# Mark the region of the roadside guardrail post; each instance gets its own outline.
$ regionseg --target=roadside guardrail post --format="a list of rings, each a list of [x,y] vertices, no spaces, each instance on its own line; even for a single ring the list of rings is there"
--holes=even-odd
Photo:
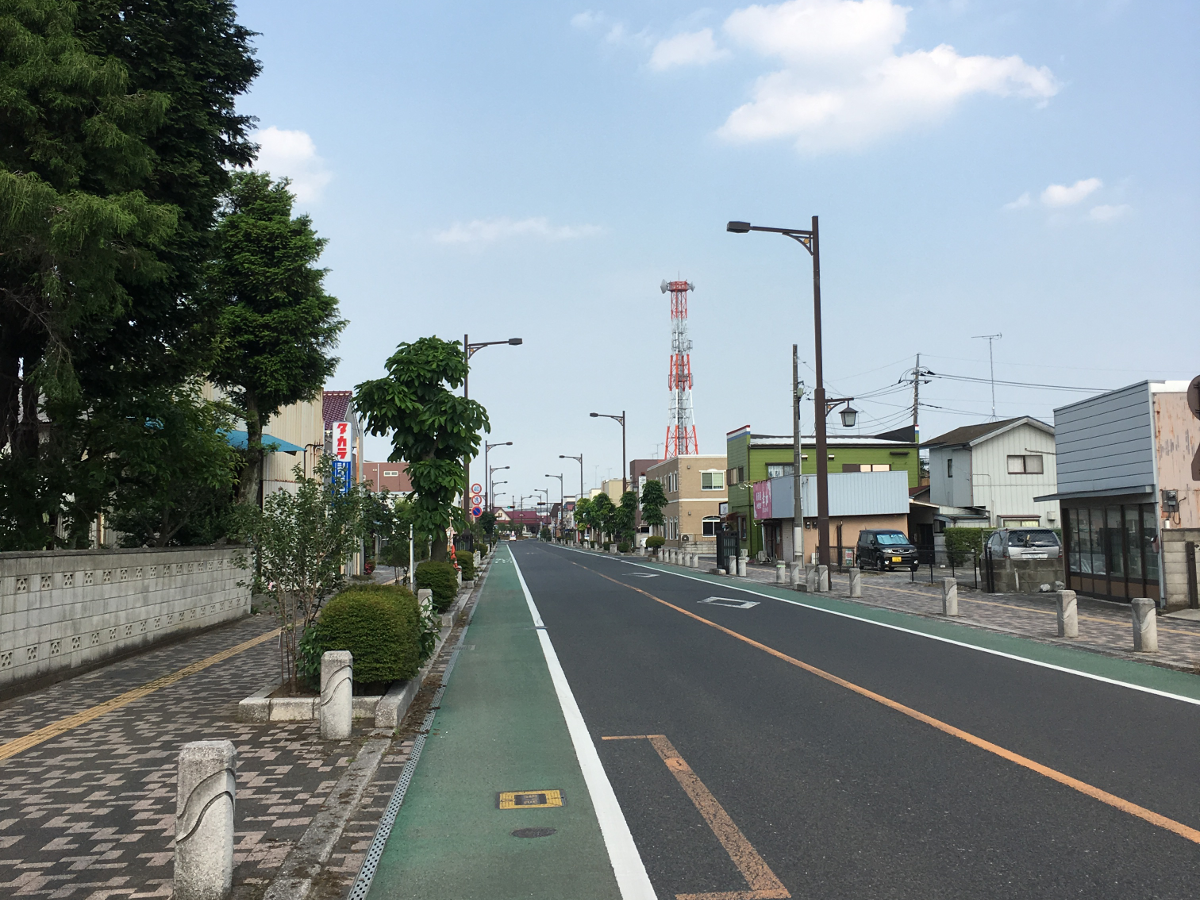
[[[1156,653],[1158,649],[1156,621],[1156,601],[1146,598],[1132,599],[1133,638],[1135,652]]]
[[[946,577],[941,580],[942,588],[942,594],[943,614],[947,616],[958,616],[958,606],[957,583],[955,578]]]
[[[797,587],[805,583],[804,574],[804,569],[803,564],[797,561],[793,561],[789,566],[789,579],[790,583],[793,587]]]
[[[830,589],[830,576],[829,567],[825,565],[819,565],[816,567],[817,579],[816,590],[819,592],[828,592]]]
[[[776,562],[776,584],[787,584],[787,576],[786,565],[783,561]]]
[[[177,900],[223,900],[229,896],[232,888],[236,778],[236,749],[231,741],[194,741],[184,745],[178,759],[176,831],[174,858],[173,897]]]
[[[739,577],[746,577],[747,573],[747,564],[748,560],[747,556],[744,555],[739,557],[737,562],[738,574]]]
[[[1078,622],[1076,592],[1069,590],[1059,590],[1056,596],[1057,632],[1059,637],[1078,638]]]
[[[862,594],[862,582],[861,569],[856,567],[849,568],[849,596],[852,598],[861,598]]]
[[[351,736],[353,709],[352,685],[353,659],[350,651],[327,651],[322,654],[321,669],[320,730],[323,740],[345,740]]]

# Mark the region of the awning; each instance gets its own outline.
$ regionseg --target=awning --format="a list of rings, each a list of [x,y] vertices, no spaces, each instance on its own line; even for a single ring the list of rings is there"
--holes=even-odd
[[[1034,502],[1048,502],[1124,496],[1134,496],[1138,497],[1155,495],[1155,489],[1153,485],[1145,485],[1143,486],[1131,486],[1088,491],[1064,492],[1034,497]]]
[[[267,433],[263,433],[261,437],[262,446],[265,452],[283,452],[291,454],[302,453],[304,448],[284,440],[275,437]],[[244,431],[227,431],[223,432],[229,444],[237,449],[246,449],[248,444],[248,433]]]

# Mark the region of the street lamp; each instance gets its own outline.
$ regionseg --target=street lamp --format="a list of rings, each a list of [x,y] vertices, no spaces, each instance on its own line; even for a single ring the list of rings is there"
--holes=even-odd
[[[626,457],[626,423],[625,410],[620,415],[610,414],[602,414],[594,412],[590,412],[590,417],[606,417],[618,422],[622,428],[622,460],[623,488],[622,493],[628,490],[628,485]]]
[[[502,341],[493,341],[470,343],[468,334],[464,334],[463,348],[466,367],[464,375],[464,399],[469,399],[469,362],[473,355],[480,349],[490,346],[504,344],[515,346],[523,344],[523,338],[512,338]],[[470,477],[469,472],[470,458],[464,456],[463,464],[464,470],[463,511],[466,520],[469,509],[469,493]]]
[[[492,479],[495,471],[507,470],[511,468],[510,466],[503,466],[501,467],[488,467],[487,488],[487,496],[490,502],[491,491],[493,486],[493,482]],[[490,505],[485,508],[491,509]],[[508,482],[499,482],[503,484]]]
[[[492,470],[488,468],[488,454],[491,448],[502,446],[512,446],[512,441],[489,443],[485,441],[485,468],[489,473],[489,478]],[[490,494],[490,488],[489,486],[485,499],[485,508],[490,510],[492,502]]]
[[[561,525],[562,523],[563,505],[565,504],[564,483],[564,475],[562,474],[556,475],[548,474],[543,477],[552,477],[557,478],[560,482],[560,507],[558,519],[558,530],[560,536],[562,529]]]
[[[584,472],[583,455],[582,452],[579,456],[559,455],[560,460],[569,458],[577,461],[580,466],[580,489],[579,498],[583,498],[584,484]]]
[[[754,231],[782,234],[802,245],[811,255],[813,266],[813,288],[816,385],[813,398],[818,414],[815,418],[817,465],[817,497],[818,559],[821,565],[829,566],[828,453],[826,415],[841,402],[848,403],[848,399],[834,400],[831,406],[825,395],[823,375],[818,216],[812,216],[811,230],[755,226],[743,221],[728,221],[727,232],[742,234]],[[853,424],[855,411],[848,408],[843,414],[843,420]]]

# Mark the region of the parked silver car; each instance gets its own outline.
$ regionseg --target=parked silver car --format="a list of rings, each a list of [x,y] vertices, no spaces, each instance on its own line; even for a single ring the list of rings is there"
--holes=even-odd
[[[1021,528],[999,529],[990,536],[987,543],[987,548],[993,559],[1059,559],[1062,554],[1062,546],[1057,534],[1048,528],[1022,527]]]

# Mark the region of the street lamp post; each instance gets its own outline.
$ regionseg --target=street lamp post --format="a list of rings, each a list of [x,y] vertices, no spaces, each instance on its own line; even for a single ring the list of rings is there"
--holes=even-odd
[[[560,481],[560,507],[557,526],[558,536],[561,536],[562,524],[563,506],[565,502],[564,485],[564,474],[555,475],[548,474],[544,476],[556,478]]]
[[[622,494],[628,490],[628,478],[626,458],[626,417],[624,409],[620,415],[591,412],[589,417],[606,417],[618,422],[621,426],[622,430],[622,461],[623,487]]]
[[[504,344],[515,346],[523,344],[523,338],[511,338],[507,340],[470,343],[468,334],[464,334],[463,348],[466,371],[464,375],[464,399],[469,399],[469,365],[471,357],[480,349],[490,346]],[[470,457],[464,457],[463,464],[464,472],[463,495],[463,505],[464,519],[468,519],[470,477],[469,473]]]
[[[487,473],[487,492],[488,504],[487,509],[491,511],[491,492],[493,487],[493,483],[492,479],[495,471],[507,470],[511,468],[510,466],[503,466],[501,467],[488,467]],[[504,484],[508,482],[500,482]]]
[[[489,473],[489,479],[491,470],[488,466],[488,454],[491,448],[502,446],[512,446],[512,441],[489,443],[485,441],[485,468]],[[485,509],[491,510],[492,501],[490,489],[490,484],[485,497]]]
[[[584,491],[584,472],[583,455],[582,452],[579,456],[559,455],[560,460],[569,458],[577,461],[580,466],[580,490],[578,498],[582,499]]]
[[[818,217],[813,215],[810,230],[754,226],[747,222],[731,221],[727,223],[727,231],[733,233],[764,232],[781,234],[798,242],[809,252],[813,263],[813,287],[816,385],[814,390],[816,451],[817,455],[817,495],[818,559],[820,564],[829,566],[828,456],[826,418],[829,412],[842,402],[849,403],[849,398],[827,400],[823,383],[823,366]],[[795,498],[798,507],[800,497]]]

